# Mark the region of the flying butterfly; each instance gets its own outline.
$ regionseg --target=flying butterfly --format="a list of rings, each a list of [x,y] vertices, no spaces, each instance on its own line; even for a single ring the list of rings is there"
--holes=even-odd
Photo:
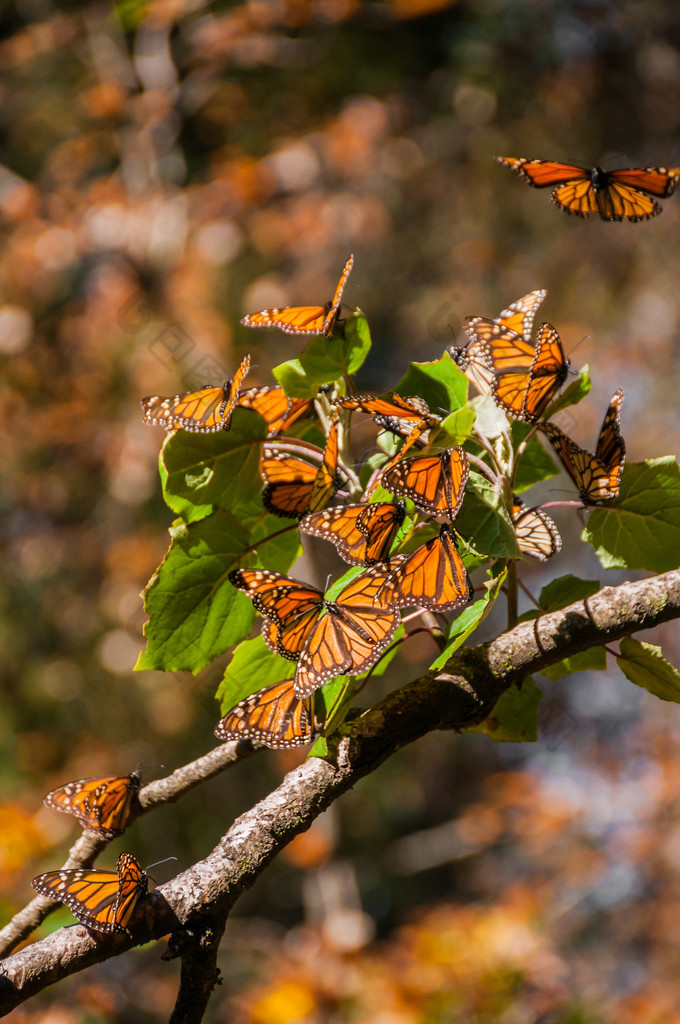
[[[117,860],[116,871],[88,868],[65,869],[43,873],[32,880],[33,888],[42,895],[58,900],[68,906],[79,922],[89,929],[107,934],[125,931],[139,901],[147,892],[148,878],[136,859],[130,853],[121,853]]]
[[[357,675],[376,664],[389,644],[400,621],[400,615],[393,605],[391,589],[387,584],[387,570],[381,566],[374,566],[357,576],[347,584],[333,601],[324,600],[324,613],[312,628],[299,658],[294,681],[295,692],[298,697],[305,698],[336,676],[342,674]]]
[[[315,466],[295,455],[277,451],[265,445],[260,465],[260,472],[265,484],[263,492],[263,501],[267,509],[275,515],[288,518],[298,518],[324,507],[344,482],[344,477],[337,471],[338,453],[338,427],[335,421],[330,428],[321,466]]]
[[[45,805],[56,810],[73,815],[84,827],[110,840],[123,832],[128,822],[131,806],[141,785],[141,773],[136,771],[122,777],[97,777],[72,782],[57,788],[46,795],[42,801]]]
[[[421,455],[402,460],[387,470],[383,475],[381,482],[384,488],[399,496],[410,498],[418,508],[432,516],[447,515],[451,520],[455,518],[462,502],[469,473],[469,461],[466,452],[459,446],[435,455]]]
[[[606,171],[599,167],[590,169],[558,162],[521,158],[495,157],[498,162],[516,171],[524,181],[536,188],[555,187],[549,198],[557,206],[569,213],[584,217],[597,212],[604,221],[621,221],[626,218],[633,223],[662,213],[662,206],[651,197],[667,198],[674,192],[680,180],[680,168],[631,168]]]
[[[239,394],[236,404],[240,407],[253,410],[266,421],[269,438],[286,431],[298,420],[308,414],[313,407],[313,399],[290,399],[280,386],[263,386],[245,390]]]
[[[214,731],[217,738],[225,741],[245,739],[257,740],[274,749],[288,749],[311,742],[313,735],[305,702],[295,695],[292,678],[260,690],[236,704],[220,721]]]
[[[154,425],[161,425],[168,429],[181,428],[191,432],[206,433],[229,429],[232,414],[236,405],[241,385],[250,368],[250,356],[246,355],[232,379],[219,386],[207,385],[195,391],[185,393],[172,397],[148,396],[142,399],[141,403],[144,414],[144,422]]]
[[[341,275],[333,297],[325,306],[298,306],[266,309],[260,312],[243,316],[241,323],[250,327],[276,327],[287,333],[309,335],[324,335],[329,338],[332,336],[335,323],[340,308],[343,291],[355,260],[350,254]]]
[[[491,392],[495,402],[512,418],[532,423],[545,411],[555,393],[563,384],[569,369],[558,333],[550,324],[544,323],[539,328],[535,346],[514,331],[486,318],[474,317],[466,319],[466,328],[484,347],[488,364],[493,373]]]
[[[299,522],[300,532],[327,540],[335,545],[341,557],[350,564],[371,566],[387,560],[395,536],[405,517],[405,504],[402,499],[394,503],[386,502],[366,503],[329,508],[310,514]]]
[[[458,551],[455,540],[448,526],[443,524],[438,536],[422,545],[409,555],[402,556],[399,562],[389,573],[385,585],[392,590],[394,604],[399,607],[414,606],[440,612],[453,610],[469,602],[474,594],[466,569]]]
[[[470,334],[471,339],[467,345],[462,347],[451,347],[449,351],[456,364],[474,385],[480,394],[487,394],[491,389],[495,373],[488,361],[483,328],[477,334],[466,325],[466,332]],[[526,342],[531,343],[531,336],[536,313],[547,293],[545,288],[528,293],[503,310],[492,322],[521,336]]]
[[[271,650],[289,660],[297,660],[312,628],[315,624],[323,606],[323,593],[315,588],[279,573],[258,569],[237,569],[228,574],[232,584],[246,593],[264,620],[262,634],[265,641]]]
[[[552,422],[540,423],[540,428],[558,455],[577,488],[580,497],[585,506],[618,497],[621,476],[624,467],[626,451],[625,442],[620,432],[620,418],[624,395],[623,389],[616,389],[606,412],[598,438],[594,455],[577,444]]]
[[[513,502],[511,516],[514,527],[518,545],[523,554],[540,561],[544,561],[561,550],[562,542],[558,529],[552,518],[540,509],[527,506],[517,495],[513,495]]]

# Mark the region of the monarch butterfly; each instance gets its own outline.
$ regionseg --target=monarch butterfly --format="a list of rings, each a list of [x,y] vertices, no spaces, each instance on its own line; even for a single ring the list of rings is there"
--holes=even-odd
[[[405,397],[392,393],[383,398],[367,395],[351,396],[333,399],[333,404],[353,411],[360,410],[370,415],[379,426],[403,438],[410,436],[414,429],[419,429],[422,434],[426,428],[435,426],[441,423],[441,417],[431,413],[426,402],[418,396]]]
[[[371,566],[386,560],[395,536],[405,517],[405,504],[402,499],[394,503],[357,504],[326,509],[310,514],[300,522],[300,532],[332,541],[343,559],[351,564]]]
[[[263,616],[263,637],[268,646],[276,653],[289,660],[297,660],[311,629],[315,623],[323,605],[323,593],[315,588],[284,575],[266,570],[254,569],[240,569],[229,572],[229,579],[235,587],[244,591],[251,599],[255,608]]]
[[[475,386],[480,395],[490,392],[494,377],[493,370],[489,364],[485,346],[481,333],[477,334],[467,325],[465,329],[472,336],[470,341],[466,347],[453,347],[449,349],[453,359],[462,371]],[[525,341],[530,343],[533,324],[537,310],[547,294],[545,288],[531,292],[517,300],[499,314],[493,322],[522,336]]]
[[[90,929],[104,933],[120,932],[125,930],[139,900],[147,891],[148,878],[136,859],[130,853],[123,853],[117,858],[116,871],[88,868],[68,869],[46,872],[33,879],[32,886],[38,893],[58,900],[67,905],[79,922]]]
[[[387,470],[382,477],[382,485],[388,490],[397,495],[410,498],[419,509],[433,516],[445,514],[452,520],[456,515],[461,505],[469,473],[469,461],[466,453],[460,446],[446,450],[438,455],[422,455],[402,460]]]
[[[295,696],[292,679],[288,679],[260,690],[235,705],[220,721],[214,731],[217,738],[223,740],[251,739],[260,741],[273,749],[285,749],[299,746],[311,742],[313,733],[304,701]]]
[[[241,323],[250,327],[277,327],[284,332],[292,334],[321,335],[331,338],[341,302],[342,294],[353,265],[354,257],[350,255],[342,272],[332,300],[324,306],[301,306],[266,309],[260,312],[243,316]]]
[[[662,212],[662,207],[651,196],[667,198],[674,192],[680,179],[680,168],[633,168],[605,171],[599,167],[590,169],[563,163],[522,158],[495,157],[498,162],[516,171],[524,181],[537,188],[556,186],[550,196],[551,202],[567,212],[586,218],[590,213],[598,213],[605,221],[621,221],[625,218],[633,222],[650,218]]]
[[[229,429],[232,413],[237,403],[238,393],[242,383],[250,368],[250,356],[246,355],[232,379],[219,386],[207,385],[195,391],[185,393],[172,397],[148,396],[142,399],[141,403],[144,414],[144,422],[154,425],[158,424],[170,429],[178,427],[191,432],[206,433]]]
[[[317,467],[293,455],[273,451],[265,445],[260,466],[261,474],[264,481],[263,502],[273,514],[288,518],[300,518],[308,512],[315,511],[325,506],[333,495],[344,484],[344,477],[337,471],[338,451],[338,436],[337,423],[333,423],[330,428],[322,463]]]
[[[397,566],[388,574],[386,585],[394,589],[393,601],[398,607],[415,606],[441,612],[454,609],[469,602],[474,594],[464,565],[458,552],[455,540],[448,526],[443,524],[438,536],[416,549],[412,554],[404,556]]]
[[[513,495],[513,502],[511,516],[514,527],[518,545],[523,554],[541,561],[544,561],[561,550],[562,540],[556,525],[552,519],[539,508],[528,507],[517,495]]]
[[[492,393],[494,399],[512,418],[534,423],[547,407],[552,397],[565,380],[569,368],[558,333],[550,324],[545,323],[540,326],[535,346],[515,332],[485,318],[474,317],[467,319],[466,329],[481,342],[485,350],[488,363],[493,372]]]
[[[541,429],[558,455],[577,488],[582,502],[587,505],[617,497],[626,454],[625,442],[620,432],[620,417],[624,396],[623,389],[617,389],[612,398],[603,420],[594,455],[578,445],[554,424],[549,422],[539,424]]]
[[[240,407],[250,409],[257,413],[266,421],[269,438],[287,430],[299,419],[306,415],[313,406],[313,399],[289,399],[281,387],[277,386],[264,386],[245,390],[238,396],[236,404]]]
[[[46,795],[42,801],[45,805],[61,812],[72,814],[86,828],[109,840],[123,833],[128,820],[132,803],[141,785],[141,773],[136,771],[122,777],[96,777],[73,782],[57,788]]]
[[[374,566],[353,579],[340,593],[334,601],[323,600],[325,615],[321,616],[312,628],[299,658],[294,681],[295,694],[300,698],[306,698],[315,690],[339,674],[359,675],[377,662],[388,645],[400,621],[399,613],[392,605],[390,588],[387,584],[387,571],[380,566]]]

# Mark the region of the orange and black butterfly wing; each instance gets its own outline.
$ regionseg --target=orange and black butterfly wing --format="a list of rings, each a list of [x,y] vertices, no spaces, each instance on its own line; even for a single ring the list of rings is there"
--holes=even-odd
[[[527,353],[521,350],[514,362],[510,351],[513,341],[501,336],[497,345],[491,342],[487,348],[495,376],[492,388],[493,399],[513,418],[534,423],[546,408],[555,393],[563,383],[569,368],[557,331],[549,324],[543,324],[539,329],[536,344],[530,364],[527,369]]]
[[[342,272],[333,297],[326,312],[324,320],[322,333],[327,337],[331,337],[333,332],[333,328],[340,308],[343,292],[353,266],[354,258],[351,253]]]
[[[294,683],[296,696],[305,698],[336,676],[345,673],[355,675],[367,670],[378,661],[387,647],[400,621],[399,613],[391,604],[389,588],[385,589],[388,575],[382,567],[373,567],[351,581],[333,602],[325,602],[326,613],[312,630],[298,662]]]
[[[307,414],[313,405],[313,400],[299,399],[289,399],[282,388],[278,386],[264,386],[250,389],[238,395],[237,406],[255,411],[265,420],[268,430],[268,437],[272,437],[286,430],[298,420]]]
[[[514,170],[527,183],[537,188],[542,188],[559,185],[574,181],[585,180],[590,186],[591,173],[589,169],[574,165],[551,161],[544,161],[536,159],[501,157],[494,157],[496,161]]]
[[[438,536],[426,543],[404,558],[396,568],[392,570],[387,578],[387,586],[393,589],[393,603],[399,607],[415,606],[441,612],[455,609],[469,602],[473,595],[472,587],[452,534],[447,526],[443,525]]]
[[[265,507],[274,514],[286,518],[299,518],[305,515],[309,508],[311,494],[319,471],[317,467],[293,455],[281,452],[272,451],[265,446],[260,465],[261,475],[264,481],[263,500]]]
[[[544,561],[561,550],[562,543],[560,534],[554,521],[544,512],[539,508],[528,507],[518,496],[514,495],[511,515],[519,548],[526,555],[537,560]]]
[[[272,650],[289,660],[297,659],[323,607],[323,594],[315,588],[281,574],[261,569],[240,569],[230,572],[229,578],[233,585],[247,594],[264,620],[262,634],[265,641]]]
[[[71,814],[85,827],[109,840],[123,833],[128,820],[132,802],[141,785],[141,776],[138,771],[123,777],[101,777],[76,781],[57,788],[48,794],[43,801],[48,806],[59,811]]]
[[[393,503],[358,504],[325,509],[308,516],[300,522],[300,531],[332,542],[343,559],[351,564],[371,566],[386,560],[395,536],[405,517],[404,501]]]
[[[220,720],[214,734],[221,740],[233,740],[248,739],[260,741],[273,749],[285,749],[299,746],[311,742],[313,734],[305,702],[295,696],[293,682],[289,679],[260,690],[238,703]]]
[[[273,308],[244,316],[240,323],[250,327],[275,327],[287,333],[294,334],[315,335],[324,334],[330,338],[340,305],[343,291],[353,264],[353,257],[351,254],[345,265],[332,300],[324,306],[301,306]]]
[[[502,327],[513,331],[523,337],[525,341],[530,341],[536,312],[548,293],[545,289],[538,289],[523,296],[501,312],[495,319]]]
[[[147,877],[132,854],[122,853],[118,859],[116,872],[98,869],[82,868],[48,872],[38,876],[32,882],[33,888],[39,893],[64,903],[84,927],[104,933],[124,931],[139,899],[145,894],[147,887]]]
[[[576,443],[558,427],[549,421],[538,425],[560,458],[564,467],[572,479],[584,504],[592,504],[615,497],[610,488],[610,473],[597,457]]]
[[[410,498],[419,509],[433,516],[445,514],[451,519],[455,517],[462,502],[469,473],[469,461],[466,453],[460,446],[433,456],[416,456],[399,462],[386,471],[382,478],[382,486],[396,495]]]
[[[602,463],[609,475],[608,487],[613,498],[618,495],[621,475],[625,464],[626,450],[625,442],[620,431],[620,418],[624,395],[623,390],[619,388],[613,396],[605,415],[596,446],[595,457]]]
[[[343,476],[338,471],[338,458],[339,448],[338,423],[336,418],[331,425],[328,435],[327,442],[322,463],[313,482],[307,506],[305,511],[314,512],[326,506],[332,497],[345,481]]]
[[[616,182],[661,198],[666,198],[673,194],[680,181],[680,168],[632,168],[628,169],[621,169],[608,172],[608,177]]]
[[[121,853],[117,861],[117,870],[119,883],[114,915],[116,930],[126,929],[129,921],[133,915],[138,901],[147,893],[148,877],[134,856],[128,853]]]
[[[207,433],[229,428],[232,413],[236,403],[241,385],[250,368],[250,356],[246,355],[232,379],[219,386],[208,385],[195,391],[171,397],[149,396],[142,399],[141,403],[144,414],[144,422],[163,426],[167,429],[181,428],[191,432]]]

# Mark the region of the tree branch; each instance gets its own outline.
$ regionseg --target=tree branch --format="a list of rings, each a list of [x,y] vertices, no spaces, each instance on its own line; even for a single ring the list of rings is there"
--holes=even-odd
[[[592,597],[520,625],[482,647],[460,650],[441,672],[430,673],[391,694],[331,736],[332,756],[329,760],[311,758],[284,778],[279,787],[235,821],[212,852],[204,859],[159,888],[140,903],[130,934],[94,938],[80,925],[64,928],[7,959],[0,969],[0,1012],[7,1012],[51,982],[172,931],[178,949],[184,935],[200,935],[202,922],[224,920],[234,903],[289,841],[307,828],[334,800],[403,746],[436,729],[459,729],[485,720],[502,693],[531,674],[574,653],[680,617],[680,570],[657,577],[602,590]]]

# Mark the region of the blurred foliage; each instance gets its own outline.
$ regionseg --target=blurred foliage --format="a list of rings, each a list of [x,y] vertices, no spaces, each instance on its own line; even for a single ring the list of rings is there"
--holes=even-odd
[[[594,392],[562,426],[588,444],[616,385],[626,390],[623,428],[632,461],[678,451],[680,204],[672,197],[655,221],[631,226],[570,219],[491,161],[493,154],[567,159],[586,165],[680,165],[680,12],[674,3],[501,0],[280,0],[209,4],[201,0],[125,0],[118,4],[17,0],[0,11],[0,413],[7,437],[0,453],[2,529],[0,745],[3,788],[0,872],[7,915],[29,898],[31,874],[58,865],[73,834],[69,821],[39,806],[42,793],[69,779],[162,763],[168,771],[211,746],[221,663],[198,675],[131,671],[142,645],[140,589],[164,556],[169,522],[156,475],[161,432],[141,424],[138,398],[228,377],[247,349],[255,356],[254,382],[269,382],[272,367],[299,354],[296,339],[247,331],[237,323],[243,312],[298,301],[325,301],[350,250],[357,259],[344,301],[367,312],[374,340],[361,388],[393,384],[411,359],[438,359],[468,314],[493,315],[525,291],[547,286],[546,310],[575,362],[587,351]],[[383,767],[293,846],[246,897],[227,931],[222,967],[228,983],[216,999],[211,1019],[271,1020],[377,1020],[385,1006],[395,1022],[461,1019],[669,1024],[677,1013],[677,726],[673,708],[624,685],[585,673],[551,685],[541,713],[543,739],[531,753],[476,737],[433,736]],[[176,852],[181,869],[212,846],[232,818],[267,791],[299,755],[264,756],[135,824],[122,841],[146,863]],[[84,974],[11,1015],[12,1022],[43,1020],[48,1005],[66,1021],[164,1021],[173,1003],[177,973],[148,949]],[[568,526],[558,519],[565,541],[560,569],[588,577],[599,569]],[[657,633],[668,661],[680,662],[677,630]],[[407,660],[390,674],[389,688],[410,675]],[[549,579],[538,567],[526,574],[533,590]],[[324,926],[334,901],[347,916]],[[336,935],[355,935],[356,949],[343,948]],[[414,641],[411,672],[421,663]],[[367,947],[376,926],[382,942]]]

